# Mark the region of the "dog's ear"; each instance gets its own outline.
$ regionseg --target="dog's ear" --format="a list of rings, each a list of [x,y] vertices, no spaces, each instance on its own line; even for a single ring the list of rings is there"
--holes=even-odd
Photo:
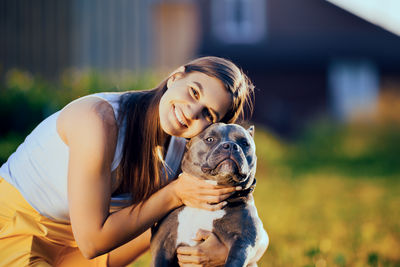
[[[255,129],[254,125],[252,125],[246,130],[249,132],[250,136],[254,138],[254,135]]]

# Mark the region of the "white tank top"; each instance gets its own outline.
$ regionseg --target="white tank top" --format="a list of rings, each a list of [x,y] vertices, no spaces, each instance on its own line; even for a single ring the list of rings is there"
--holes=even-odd
[[[0,168],[0,176],[18,189],[31,206],[41,214],[51,219],[61,221],[70,221],[67,194],[67,181],[69,154],[69,148],[62,140],[58,134],[56,127],[57,119],[61,111],[58,111],[43,121],[27,136],[25,140]],[[166,157],[167,169],[170,170],[169,177],[173,177],[178,169],[180,165],[186,142],[184,138],[172,137],[168,149]],[[112,166],[112,171],[117,168],[122,157],[122,150],[125,133],[125,125],[121,125],[119,128],[117,144]],[[99,97],[109,102],[114,111],[115,118],[118,118],[120,93],[99,93],[84,97],[94,96]],[[119,196],[111,199],[111,205],[120,206],[128,205],[129,201],[126,196]]]

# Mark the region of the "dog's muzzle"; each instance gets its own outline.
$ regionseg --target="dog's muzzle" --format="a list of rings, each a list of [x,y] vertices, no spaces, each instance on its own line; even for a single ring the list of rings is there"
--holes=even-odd
[[[203,172],[215,176],[219,175],[230,176],[236,182],[241,182],[247,178],[248,171],[248,167],[245,156],[240,146],[234,142],[228,141],[220,144],[212,151],[208,157],[206,162],[201,168]]]

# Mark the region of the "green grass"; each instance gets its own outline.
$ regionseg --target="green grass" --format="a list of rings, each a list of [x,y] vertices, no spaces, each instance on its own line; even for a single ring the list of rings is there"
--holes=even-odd
[[[281,141],[264,130],[258,129],[256,136],[257,152],[259,161],[257,172],[258,182],[255,192],[255,199],[259,214],[270,237],[270,246],[258,266],[400,266],[400,166],[393,166],[398,160],[400,130],[396,128],[384,126],[360,125],[337,126],[324,124],[317,124],[296,141],[290,144]]]
[[[270,247],[260,262],[260,266],[379,266],[370,263],[374,261],[381,266],[400,266],[400,184],[399,179],[388,178],[374,179],[361,177],[357,179],[326,173],[314,173],[295,178],[271,173],[266,170],[260,170],[257,188],[255,192],[256,204],[265,227],[270,236]]]

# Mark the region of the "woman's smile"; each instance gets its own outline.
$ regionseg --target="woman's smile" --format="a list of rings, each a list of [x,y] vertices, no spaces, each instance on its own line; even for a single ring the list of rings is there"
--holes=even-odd
[[[181,110],[178,111],[177,107],[174,105],[173,104],[173,108],[175,116],[177,120],[183,127],[188,128],[188,124],[186,119],[184,115],[183,115]]]

